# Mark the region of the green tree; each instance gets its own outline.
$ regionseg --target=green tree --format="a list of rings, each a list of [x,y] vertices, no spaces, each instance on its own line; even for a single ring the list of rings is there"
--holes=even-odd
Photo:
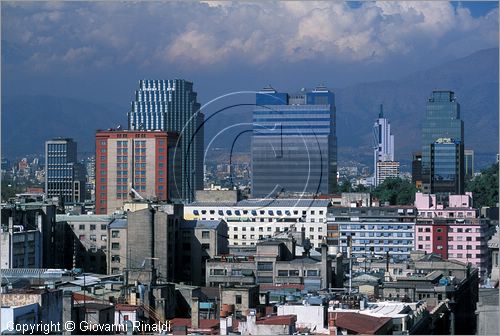
[[[389,202],[390,205],[413,205],[415,197],[416,188],[415,188],[414,184],[409,181],[398,178],[391,178],[387,179],[373,190],[372,196],[378,198],[381,203]]]
[[[491,207],[495,207],[499,200],[498,193],[499,195],[499,181],[498,177],[499,167],[498,163],[497,163],[482,171],[480,175],[473,178],[466,183],[465,190],[473,193],[474,207],[479,208],[486,206]]]

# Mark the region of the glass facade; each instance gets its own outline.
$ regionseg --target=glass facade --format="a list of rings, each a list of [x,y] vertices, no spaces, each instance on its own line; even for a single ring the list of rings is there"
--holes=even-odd
[[[450,193],[456,190],[463,190],[463,179],[462,166],[459,161],[461,150],[463,153],[463,147],[460,141],[455,141],[452,139],[445,139],[441,138],[431,145],[431,183],[434,193]]]
[[[312,91],[291,95],[277,92],[271,88],[264,89],[256,95],[256,106],[253,117],[252,156],[252,197],[273,197],[277,195],[326,194],[332,193],[336,182],[337,160],[337,154],[335,124],[335,111],[334,94],[324,87],[318,87]]]
[[[433,92],[427,103],[426,110],[426,114],[423,122],[422,135],[422,159],[421,163],[422,169],[422,191],[425,193],[436,193],[432,185],[431,170],[431,147],[439,138],[449,138],[461,143],[457,161],[460,166],[463,166],[463,160],[464,154],[463,150],[464,138],[464,127],[463,122],[460,118],[460,106],[455,97],[454,92],[450,91],[433,91]],[[445,191],[456,194],[463,194],[463,183],[459,183],[456,189]],[[461,176],[459,180],[463,181],[463,171],[460,169]]]
[[[194,191],[203,189],[203,168],[204,134],[203,130],[204,115],[200,110],[200,105],[197,101],[197,93],[193,91],[193,83],[175,78],[174,80],[141,80],[128,116],[128,125],[130,130],[158,130],[178,132],[180,134],[181,148],[182,153],[178,153],[182,158],[182,169],[181,186],[178,186],[183,200],[190,202],[194,200]],[[176,157],[174,161],[179,161]]]
[[[85,193],[85,171],[83,165],[77,162],[77,144],[71,139],[56,139],[45,142],[45,156],[46,160],[45,165],[46,176],[45,187],[45,191],[48,198],[57,197],[61,198],[66,203],[76,203],[84,201]]]

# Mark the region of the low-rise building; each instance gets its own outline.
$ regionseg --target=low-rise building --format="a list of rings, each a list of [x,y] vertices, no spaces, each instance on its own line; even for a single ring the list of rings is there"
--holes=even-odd
[[[376,255],[383,256],[388,252],[393,260],[408,260],[414,245],[414,233],[416,217],[416,209],[412,207],[402,206],[368,207],[333,207],[328,210],[327,221],[327,242],[329,246],[336,246],[336,252],[349,253],[349,238],[352,245],[350,251],[353,258],[365,258]]]
[[[251,310],[249,315],[243,320],[239,321],[238,329],[241,335],[293,335],[296,331],[295,324],[297,319],[295,315],[291,315],[273,316],[258,318],[256,314],[255,310]]]
[[[463,195],[449,195],[448,206],[438,203],[436,195],[416,193],[415,206],[418,210],[415,234],[415,249],[423,250],[429,253],[435,253],[440,255],[445,259],[454,259],[466,263],[470,262],[478,267],[480,276],[484,278],[490,268],[491,260],[488,251],[487,242],[492,234],[488,218],[479,218],[477,209],[472,208],[472,193],[467,193]]]
[[[206,276],[207,286],[230,285],[270,284],[301,284],[307,289],[318,289],[332,287],[332,280],[338,264],[336,257],[329,257],[326,244],[322,246],[321,255],[317,256],[312,256],[307,248],[301,256],[295,255],[295,248],[296,240],[291,237],[286,238],[275,238],[258,242],[252,255],[223,255],[217,256],[207,261]],[[334,261],[336,266],[331,266]]]
[[[116,274],[123,273],[127,267],[127,232],[128,234],[127,225],[128,221],[124,218],[114,219],[108,226],[107,237],[107,265],[108,267],[107,274]]]
[[[275,199],[271,200],[259,199],[249,199],[236,202],[194,202],[184,206],[184,219],[189,220],[226,220],[229,230],[229,245],[245,246],[254,245],[260,240],[271,237],[278,232],[286,232],[294,227],[299,231],[303,231],[314,248],[319,248],[326,234],[326,214],[331,201],[327,199]]]
[[[228,230],[227,223],[222,220],[194,220],[190,221],[182,220],[180,226],[180,231],[178,243],[180,248],[176,249],[177,257],[177,263],[180,267],[176,272],[176,279],[185,283],[190,283],[194,285],[204,285],[206,281],[206,261],[214,256],[228,253]]]

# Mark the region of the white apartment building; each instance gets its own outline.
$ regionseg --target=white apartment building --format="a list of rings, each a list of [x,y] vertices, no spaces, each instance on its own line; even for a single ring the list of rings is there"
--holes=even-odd
[[[326,237],[327,228],[326,223],[327,210],[331,202],[329,199],[250,199],[237,202],[194,202],[184,206],[184,220],[224,220],[228,223],[229,246],[254,245],[260,239],[269,238],[279,232],[285,232],[295,225],[296,231],[305,231],[305,236],[309,238],[313,247],[318,248]]]

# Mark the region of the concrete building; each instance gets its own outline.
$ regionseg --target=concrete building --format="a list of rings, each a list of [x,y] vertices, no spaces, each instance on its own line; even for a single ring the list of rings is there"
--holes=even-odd
[[[256,308],[259,304],[259,286],[251,285],[245,285],[241,286],[220,286],[220,294],[222,305],[232,305],[234,308],[234,316],[237,318],[241,318],[243,313],[244,313],[250,309]]]
[[[476,327],[476,304],[478,300],[478,270],[467,265],[461,265],[466,272],[465,278],[460,278],[454,275],[449,275],[441,270],[436,269],[396,279],[396,281],[385,281],[382,293],[382,299],[387,300],[408,300],[412,301],[423,300],[435,307],[435,311],[440,311],[447,317],[443,320],[446,325],[443,331],[452,334],[459,331],[465,334],[473,334]]]
[[[0,296],[0,300],[2,308],[2,330],[4,330],[4,326],[3,322],[5,317],[3,308],[14,308],[9,310],[5,313],[13,315],[19,313],[20,315],[24,315],[24,319],[35,320],[38,324],[42,321],[46,323],[52,322],[56,324],[58,323],[62,323],[63,301],[63,294],[62,290],[54,289],[11,289],[1,294]],[[26,310],[30,310],[34,317],[28,317]],[[14,309],[17,307],[26,307],[23,309]],[[11,320],[17,323],[21,323],[21,321]],[[41,334],[44,332],[37,332],[34,334]]]
[[[1,250],[1,268],[40,268],[42,265],[42,249],[41,228],[34,228],[25,230],[25,226],[19,225],[14,226],[11,220],[7,226],[2,225],[0,246]]]
[[[182,161],[179,155],[175,155],[178,139],[178,133],[156,131],[139,131],[111,130],[96,132],[96,214],[110,214],[118,210],[122,210],[125,202],[135,199],[154,199],[160,201],[178,199],[179,195],[181,167]]]
[[[331,287],[335,272],[338,271],[338,265],[332,266],[332,261],[337,259],[328,257],[326,244],[322,246],[321,257],[311,256],[307,249],[302,256],[295,256],[295,246],[296,242],[294,238],[287,238],[283,239],[275,238],[258,242],[255,248],[255,253],[250,251],[251,255],[229,255],[217,256],[207,261],[206,278],[207,286],[227,285],[274,284],[302,284],[308,289],[319,289]]]
[[[179,238],[179,229],[182,218],[181,210],[181,206],[169,204],[162,205],[154,204],[148,204],[147,208],[140,210],[127,212],[127,251],[126,255],[127,263],[127,268],[135,270],[136,276],[129,272],[130,281],[137,280],[138,275],[142,276],[161,279],[163,281],[173,281],[175,277],[174,272],[175,268],[176,256],[175,252]],[[115,245],[116,250],[122,250],[120,246]]]
[[[127,247],[128,221],[124,218],[117,219],[113,219],[107,228],[107,267],[108,265],[107,274],[118,274],[123,273],[127,267],[127,255],[128,251]]]
[[[414,244],[414,233],[416,217],[416,209],[412,207],[402,206],[393,206],[389,207],[333,207],[328,210],[327,221],[327,239],[328,245],[336,247],[336,252],[348,253],[348,240],[351,239],[352,245],[351,251],[353,258],[366,258],[375,255],[384,256],[388,251],[394,260],[403,260],[408,259],[413,248]]]
[[[499,321],[498,317],[500,312],[499,305],[499,288],[479,288],[479,300],[477,306],[476,312],[477,316],[477,322],[476,335],[495,335],[499,334],[500,328]]]
[[[34,267],[59,268],[69,269],[73,267],[73,245],[71,235],[71,231],[66,227],[57,223],[55,218],[56,206],[50,203],[33,202],[2,205],[1,214],[2,240],[2,268],[19,267]]]
[[[328,334],[328,323],[327,319],[328,313],[328,306],[326,303],[316,304],[310,304],[310,301],[305,300],[307,304],[282,304],[277,306],[277,316],[283,316],[296,315],[296,321],[295,326],[297,330],[313,332],[320,334]]]
[[[37,324],[39,320],[39,305],[36,303],[29,304],[17,304],[13,306],[1,306],[1,317],[0,332],[3,334],[7,334],[15,332],[16,329],[22,330],[23,325],[33,326]],[[45,330],[39,330],[38,333],[42,334]]]
[[[437,202],[436,195],[417,193],[415,199],[415,206],[419,212],[416,224],[416,232],[415,249],[438,254],[447,259],[455,259],[465,263],[472,263],[478,267],[480,276],[484,278],[490,267],[491,260],[488,251],[487,242],[491,235],[489,221],[485,218],[478,218],[478,211],[472,207],[472,194],[468,193],[464,195],[450,195],[447,207]]]
[[[190,283],[196,285],[204,285],[206,281],[205,275],[206,273],[206,261],[218,255],[228,254],[228,230],[227,223],[222,220],[196,220],[188,221],[182,220],[180,226],[180,239],[176,242],[181,246],[175,250],[178,258],[177,263],[180,266],[176,272],[176,279],[185,283]]]
[[[398,161],[387,161],[383,162],[378,162],[376,163],[377,171],[376,180],[377,185],[379,185],[383,183],[386,179],[391,178],[398,178],[399,176],[400,164]]]
[[[299,231],[303,231],[310,240],[313,247],[319,248],[326,234],[326,214],[331,201],[327,199],[276,199],[272,200],[256,199],[250,199],[237,202],[194,202],[184,206],[184,219],[189,220],[224,220],[229,226],[229,245],[240,246],[255,245],[259,240],[272,237],[276,232],[284,232],[295,228]]]
[[[45,181],[45,193],[48,198],[56,197],[60,198],[63,203],[77,203],[84,202],[85,198],[85,169],[83,165],[77,161],[77,143],[69,138],[59,138],[51,140],[45,142],[45,170],[46,174]]]
[[[245,320],[239,321],[238,330],[241,335],[293,335],[296,331],[295,325],[297,316],[293,315],[272,316],[266,317],[258,318],[254,310],[251,310],[250,313]]]
[[[108,269],[106,256],[108,249],[108,224],[113,221],[115,217],[121,217],[124,215],[100,215],[88,214],[76,215],[66,214],[64,215],[56,215],[56,219],[58,223],[65,224],[69,226],[73,232],[75,240],[75,248],[74,263],[75,267],[82,268],[84,271],[101,274],[106,274]]]

